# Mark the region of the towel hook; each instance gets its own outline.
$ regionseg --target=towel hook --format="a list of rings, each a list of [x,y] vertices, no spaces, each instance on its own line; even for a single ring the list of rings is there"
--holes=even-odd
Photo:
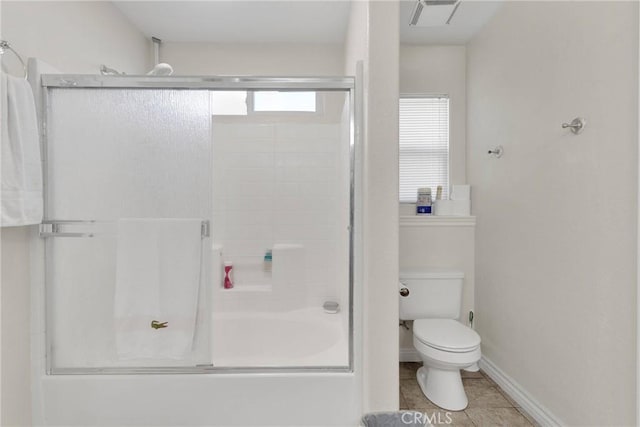
[[[578,117],[571,121],[571,123],[563,123],[562,126],[563,130],[564,129],[569,127],[574,134],[579,134],[583,131],[585,126],[586,126],[586,121],[584,118]]]
[[[24,79],[26,80],[28,79],[27,66],[23,59],[22,58],[11,46],[8,42],[4,40],[0,40],[0,56],[2,56],[7,50],[12,52],[17,58],[20,62],[22,66],[24,75]]]
[[[500,144],[493,149],[492,150],[488,150],[488,154],[492,155],[496,158],[501,158],[504,153],[504,149]]]

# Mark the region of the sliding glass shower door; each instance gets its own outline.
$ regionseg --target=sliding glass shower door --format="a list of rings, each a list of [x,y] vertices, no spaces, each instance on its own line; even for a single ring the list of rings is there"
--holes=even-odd
[[[353,81],[349,79],[281,79],[51,76],[42,78],[45,89],[45,218],[40,235],[46,239],[46,288],[47,358],[50,373],[101,373],[214,372],[231,370],[290,369],[350,370],[352,341]]]
[[[48,316],[50,364],[57,369],[117,367],[192,366],[211,363],[208,342],[209,286],[203,286],[210,274],[210,264],[202,261],[211,258],[208,230],[212,206],[211,150],[209,96],[207,90],[108,89],[95,88],[73,89],[49,89],[47,111],[47,173],[46,234]],[[197,311],[182,316],[196,318],[192,326],[179,325],[182,334],[191,336],[196,345],[179,355],[157,350],[157,357],[147,351],[140,351],[140,357],[136,357],[133,339],[145,342],[144,334],[165,331],[151,327],[151,320],[164,323],[170,312],[166,298],[175,298],[176,294],[159,288],[157,271],[167,272],[159,264],[154,271],[134,271],[153,268],[136,251],[156,252],[147,255],[162,261],[165,267],[184,260],[170,250],[176,243],[199,258],[195,263],[181,267],[188,271],[175,273],[176,287],[192,298],[183,309],[197,301]],[[143,313],[127,313],[131,297],[151,306],[143,308]],[[197,222],[196,240],[175,239],[182,231],[189,233],[190,222]],[[137,280],[139,294],[133,295],[118,286],[118,279],[125,285]],[[150,315],[137,326],[131,326],[129,316]],[[179,313],[171,313],[176,322]],[[175,327],[170,321],[166,330]]]

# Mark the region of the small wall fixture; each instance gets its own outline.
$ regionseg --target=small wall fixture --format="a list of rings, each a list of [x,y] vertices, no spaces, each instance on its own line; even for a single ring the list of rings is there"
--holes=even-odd
[[[340,311],[340,307],[338,302],[334,301],[326,301],[323,305],[324,312],[330,314],[335,314],[339,312]]]
[[[429,27],[434,26],[449,25],[460,3],[460,0],[416,0],[413,10],[410,16],[409,25],[412,26],[422,26]]]
[[[496,158],[500,158],[504,154],[504,150],[502,146],[500,145],[498,146],[497,146],[493,149],[488,151],[488,155],[489,154]]]
[[[563,129],[568,128],[570,128],[573,133],[576,134],[580,134],[583,130],[586,125],[586,121],[584,118],[578,117],[571,121],[571,123],[563,123],[562,126]]]

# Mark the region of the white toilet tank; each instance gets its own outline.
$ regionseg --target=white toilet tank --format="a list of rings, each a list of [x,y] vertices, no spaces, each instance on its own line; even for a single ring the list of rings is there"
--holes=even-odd
[[[407,288],[409,292],[407,296],[399,296],[400,302],[399,311],[401,320],[410,320],[430,318],[437,318],[458,319],[460,314],[464,273],[459,271],[426,269],[424,270],[405,270],[400,272],[400,278],[399,289]]]

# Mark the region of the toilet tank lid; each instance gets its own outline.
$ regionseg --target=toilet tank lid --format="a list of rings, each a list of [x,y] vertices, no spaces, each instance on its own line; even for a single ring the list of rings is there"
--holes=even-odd
[[[400,271],[400,279],[464,279],[464,273],[460,271],[444,269],[436,269],[431,268],[427,269],[408,269]]]

